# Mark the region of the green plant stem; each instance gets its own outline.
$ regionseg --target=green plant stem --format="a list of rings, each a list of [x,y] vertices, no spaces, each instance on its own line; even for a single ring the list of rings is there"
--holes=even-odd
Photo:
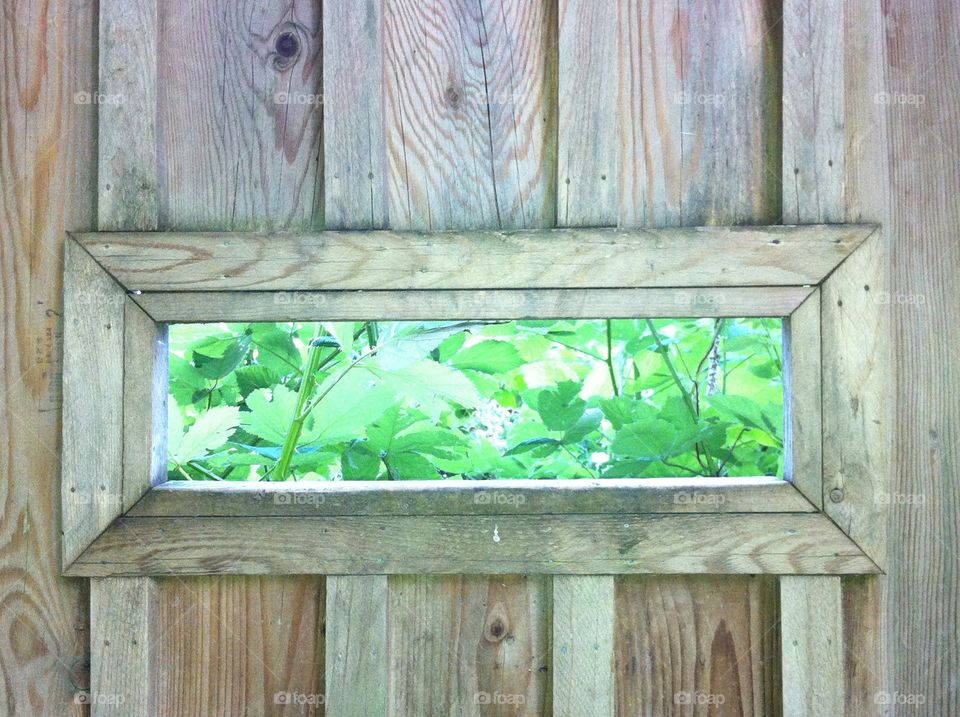
[[[365,326],[369,348],[371,349],[375,348],[378,342],[378,327],[375,321],[365,322]]]
[[[658,351],[663,359],[665,364],[675,383],[682,394],[685,403],[695,423],[699,425],[699,417],[691,396],[688,390],[684,386],[681,379],[668,355],[668,349],[662,342],[652,320],[647,319],[646,322],[657,345]],[[703,450],[707,464],[705,468],[710,471],[710,475],[716,475],[717,470],[713,460],[709,453],[704,445]],[[698,453],[700,444],[698,443]]]
[[[294,417],[288,429],[276,469],[273,474],[272,480],[286,480],[289,473],[296,447],[302,434],[303,426],[309,412],[305,412],[304,408],[311,397],[316,386],[315,375],[321,360],[322,346],[311,343],[308,354],[306,369],[302,375]]]
[[[620,397],[620,391],[619,389],[612,357],[612,320],[606,319],[606,342],[607,348],[606,357],[606,361],[612,385],[614,396]]]
[[[598,477],[594,471],[593,471],[578,458],[565,444],[561,443],[560,446],[566,453],[584,469],[591,478],[596,478]]]

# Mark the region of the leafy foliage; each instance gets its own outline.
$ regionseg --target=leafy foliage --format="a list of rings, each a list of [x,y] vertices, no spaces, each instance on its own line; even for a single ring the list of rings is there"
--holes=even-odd
[[[168,465],[171,479],[295,480],[458,479],[780,475],[782,469],[781,322],[768,319],[679,319],[475,322],[372,322],[183,325],[172,326]]]

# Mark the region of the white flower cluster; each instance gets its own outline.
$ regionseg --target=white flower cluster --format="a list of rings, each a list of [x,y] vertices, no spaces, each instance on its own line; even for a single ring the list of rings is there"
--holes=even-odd
[[[506,450],[508,445],[507,438],[507,432],[519,419],[519,413],[516,409],[504,406],[493,399],[482,403],[479,407],[475,409],[466,425],[467,430],[472,434],[485,439],[500,451]]]

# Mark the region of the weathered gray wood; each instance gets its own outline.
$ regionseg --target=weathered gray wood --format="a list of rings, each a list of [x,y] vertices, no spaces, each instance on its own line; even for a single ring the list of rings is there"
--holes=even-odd
[[[558,53],[559,57],[558,176],[558,223],[562,226],[593,226],[615,224],[619,206],[618,181],[619,162],[617,121],[618,77],[617,6],[613,3],[599,3],[588,0],[562,0],[559,4],[559,28]]]
[[[364,576],[330,575],[326,582],[326,627],[325,638],[326,660],[325,714],[331,717],[386,717],[389,685],[388,662],[388,631],[387,620],[388,584],[386,575]]]
[[[158,38],[158,152],[161,184],[161,226],[197,230],[257,230],[320,227],[323,215],[321,142],[323,109],[321,34],[321,3],[308,0],[278,3],[255,0],[182,0],[161,4],[162,24]]]
[[[596,229],[448,232],[429,234],[385,231],[274,235],[206,233],[140,233],[78,234],[79,242],[129,290],[150,291],[223,290],[271,291],[417,289],[600,288],[775,286],[817,284],[875,229],[869,225],[815,225],[792,227],[715,227],[629,230]]]
[[[818,289],[784,322],[784,440],[785,476],[818,510],[823,508],[822,458],[820,293]]]
[[[561,576],[553,578],[553,714],[559,717],[614,717],[614,577],[609,575],[587,576]]]
[[[891,375],[890,297],[886,280],[887,265],[882,235],[878,232],[834,272],[822,287],[824,510],[882,568],[886,560],[886,518],[892,498],[887,491],[886,477],[889,471],[891,430],[894,418],[890,397]]]
[[[394,228],[429,230],[483,227],[541,227],[554,217],[553,173],[554,129],[553,63],[556,56],[551,2],[504,3],[487,7],[481,2],[426,4],[418,0],[390,0],[383,15],[384,76],[381,81],[387,144],[390,222]]]
[[[63,565],[67,566],[121,513],[123,489],[123,366],[125,293],[74,240],[68,239],[65,246],[63,417],[61,484]]]
[[[788,317],[814,289],[802,286],[677,289],[585,289],[418,291],[240,292],[148,292],[134,297],[137,303],[159,321],[175,322],[234,321],[399,320],[460,319],[467,320],[537,318],[661,318],[669,316],[698,317]]]
[[[519,515],[505,512],[500,515],[299,517],[294,520],[273,517],[121,518],[70,567],[70,575],[237,574],[278,574],[527,573],[578,574],[650,573],[713,573],[856,574],[877,572],[876,566],[824,515],[811,513],[725,514]]]
[[[443,481],[268,483],[171,481],[153,490],[128,512],[129,517],[261,516],[412,515],[486,515],[503,513],[505,508],[516,514],[695,513],[810,512],[815,509],[790,483],[773,478],[705,478],[653,479],[551,480]]]
[[[840,577],[831,576],[782,576],[780,580],[781,629],[783,684],[783,717],[815,717],[844,714],[844,677],[843,612]]]
[[[157,669],[154,659],[156,588],[154,580],[147,578],[99,578],[91,581],[90,593],[91,671],[91,687],[86,699],[91,705],[93,717],[151,717],[156,714],[154,687]]]
[[[839,0],[822,0],[812,3],[807,0],[783,0],[783,219],[789,223],[811,222],[840,222],[845,220],[844,189],[845,163],[844,104],[843,1]]]
[[[327,228],[358,229],[386,228],[389,216],[386,145],[383,92],[384,61],[382,1],[378,0],[328,0],[323,3],[324,26],[335,30],[325,35],[323,45],[324,103],[324,188]]]
[[[167,333],[166,325],[158,324],[128,297],[124,305],[123,403],[123,510],[127,510],[152,487],[163,482],[166,477],[166,442],[167,396],[169,387]]]
[[[156,0],[105,0],[100,6],[98,116],[98,225],[101,230],[148,230],[157,228],[158,213],[157,138],[156,126],[157,108],[157,54],[158,16]]]

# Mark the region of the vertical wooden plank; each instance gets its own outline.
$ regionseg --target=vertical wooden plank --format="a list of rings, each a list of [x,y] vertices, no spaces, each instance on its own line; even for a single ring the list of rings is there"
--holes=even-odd
[[[783,218],[786,223],[835,223],[845,220],[844,183],[845,168],[844,107],[843,2],[839,0],[824,0],[814,3],[803,0],[783,0]]]
[[[486,3],[475,0],[459,3],[424,3],[411,0],[383,0],[378,16],[373,8],[342,10],[338,1],[329,5],[328,24],[345,13],[363,13],[364,33],[353,41],[360,45],[325,72],[325,91],[333,97],[373,96],[382,82],[383,128],[375,127],[375,115],[347,123],[331,117],[325,125],[325,144],[330,148],[326,225],[330,228],[344,228],[387,219],[393,229],[515,228],[551,226],[555,216],[555,92],[556,52],[554,5],[549,1]],[[549,580],[505,576],[433,577],[390,577],[390,710],[401,715],[495,714],[505,709],[521,714],[549,714],[548,630]],[[363,207],[339,200],[343,191],[329,177],[340,173],[363,188]],[[386,183],[387,209],[366,209],[366,194]],[[372,160],[354,172],[353,157],[377,157],[383,140],[387,159],[381,168]],[[379,17],[380,31],[371,25]]]
[[[840,578],[832,576],[781,576],[780,582],[783,688],[783,717],[810,717],[824,715],[842,715],[844,707],[844,666],[842,608]]]
[[[947,651],[930,656],[926,647],[958,629],[954,621],[952,632],[942,611],[924,622],[921,615],[938,600],[915,601],[916,584],[946,584],[939,571],[916,582],[904,578],[894,565],[904,555],[907,570],[947,564],[955,551],[947,547],[945,535],[929,534],[929,541],[920,551],[932,555],[942,545],[947,559],[913,560],[917,548],[901,537],[903,549],[890,549],[886,564],[889,575],[843,578],[846,717],[873,717],[878,710],[878,703],[893,692],[925,696],[927,710],[951,713],[949,703],[936,701],[935,692],[948,683],[944,675],[957,673],[957,661],[951,667]],[[889,43],[887,10],[877,0],[849,0],[844,3],[845,200],[847,221],[873,221],[882,224],[891,266],[895,260],[890,251],[897,241],[892,217],[896,204],[890,188],[890,147],[886,99],[898,88],[888,81],[885,51]],[[932,434],[927,429],[931,421],[910,421],[896,427],[897,450],[891,445],[890,464],[883,472],[884,490],[890,493],[898,492],[894,482],[898,477],[906,480],[904,495],[927,494],[916,489],[916,481],[928,477],[937,486],[951,484],[946,476],[925,470],[907,472],[896,468],[898,458],[908,454],[908,445],[923,446]],[[901,330],[895,329],[896,315],[891,315],[891,351],[901,351],[894,342],[907,327],[925,336],[940,338],[943,347],[955,345],[959,339],[951,339],[946,329],[959,323],[948,318],[945,325],[932,330],[914,313],[921,307],[908,303]],[[891,518],[898,514],[907,520],[889,529],[897,536],[917,536],[916,525],[931,525],[931,516],[920,513],[916,502],[887,512],[886,523],[891,527]],[[931,682],[921,686],[890,670],[892,660],[906,654],[923,654],[921,671]],[[901,369],[893,358],[889,372],[893,387],[903,384],[896,376],[902,369],[933,376],[918,358],[936,353],[925,348],[902,353],[909,358]],[[912,245],[904,254],[923,277],[920,286],[930,285],[929,269],[947,266],[935,241],[928,244],[938,258],[927,265],[915,261],[918,246]],[[938,133],[936,150],[923,157],[944,157],[945,167],[955,163],[943,149],[950,144]],[[922,630],[916,630],[917,619],[928,627],[919,651],[911,649]],[[893,415],[898,415],[899,391],[894,387],[889,398]],[[917,106],[899,115],[911,124],[919,118]],[[922,92],[911,79],[903,89],[915,94]],[[938,518],[943,515],[932,499],[928,504]],[[925,467],[929,450],[920,447],[921,461]],[[944,672],[925,668],[932,659]],[[904,216],[912,214],[910,202],[903,202]],[[912,68],[927,66],[910,61],[902,66]],[[935,395],[941,395],[936,381],[930,381]],[[904,438],[913,430],[920,440]],[[903,236],[916,237],[911,220],[911,230]],[[954,135],[953,157],[959,148]],[[932,173],[922,172],[915,176],[930,177]],[[893,596],[901,590],[902,602]],[[960,709],[955,701],[952,712]],[[935,359],[931,365],[944,365]]]
[[[75,690],[89,686],[85,656],[88,640],[87,581],[61,578],[61,412],[63,248],[65,230],[95,228],[96,144],[96,107],[89,99],[96,90],[97,4],[24,0],[5,6],[0,18],[0,244],[0,469],[0,679],[0,713],[12,715],[82,715],[87,709],[74,701]]]
[[[124,305],[123,443],[123,511],[127,510],[153,486],[160,484],[166,479],[166,435],[168,376],[167,325],[157,325],[132,299],[126,298]]]
[[[615,4],[572,2],[561,3],[559,34],[561,62],[559,77],[559,222],[571,225],[581,223],[628,226],[668,226],[719,223],[762,223],[779,217],[780,73],[779,11],[776,2],[665,3],[636,0]],[[684,639],[660,642],[644,667],[617,666],[616,676],[617,714],[684,714],[718,707],[674,704],[673,692],[712,689],[701,671],[694,680],[684,676],[670,692],[658,687],[674,684],[676,665],[719,665],[711,674],[718,680],[730,658],[729,640]],[[646,625],[629,618],[639,614],[674,629],[669,606],[646,607],[647,595],[680,593],[670,579],[650,578],[645,590],[627,588],[617,595],[618,653],[628,660],[629,644],[647,644]],[[777,672],[778,651],[767,645],[762,669],[759,662],[737,674],[736,690],[727,675],[720,681],[726,702],[719,710],[749,714],[775,713],[773,680]],[[687,618],[695,624],[755,625],[740,614],[734,599],[717,603],[715,583],[691,580],[681,591],[691,607]],[[737,630],[736,644],[760,643],[761,628]],[[749,578],[735,578],[723,595],[748,594]],[[610,185],[601,167],[616,167],[615,188]],[[775,609],[764,611],[765,620],[775,621]],[[555,695],[560,687],[560,673],[554,675]],[[643,651],[629,656],[644,660]]]
[[[549,674],[549,578],[513,576],[398,576],[390,578],[390,714],[413,714],[438,717],[451,714],[474,715],[509,714],[550,715]]]
[[[108,1],[101,4],[99,44],[99,122],[98,143],[99,163],[98,186],[99,230],[148,230],[157,228],[158,199],[156,111],[157,107],[157,45],[158,23],[156,0]]]
[[[373,717],[388,714],[388,635],[387,618],[388,586],[387,575],[371,576],[329,576],[326,583],[326,647],[325,714],[329,717]]]
[[[324,121],[324,187],[325,225],[327,229],[386,228],[390,216],[383,91],[385,55],[384,40],[384,5],[382,0],[331,0],[323,4],[324,51],[323,57]],[[339,717],[387,717],[389,700],[388,579],[384,575],[364,576],[329,576],[326,585],[326,617],[325,714]]]
[[[64,304],[64,343],[63,394],[62,470],[63,562],[68,565],[120,514],[122,502],[123,430],[123,337],[125,293],[76,241],[68,239],[65,249]],[[109,418],[91,431],[92,416]]]
[[[644,715],[727,714],[732,710],[735,714],[753,717],[771,717],[780,714],[780,700],[778,584],[773,577],[685,576],[621,576],[616,579],[616,613],[615,646],[617,682],[616,714],[621,717]]]
[[[129,300],[121,287],[97,267],[96,282],[85,276],[75,291],[65,277],[65,345],[78,347],[65,352],[64,449],[68,448],[67,436],[75,433],[77,441],[87,440],[102,466],[83,466],[98,492],[88,489],[87,496],[93,495],[100,514],[99,533],[147,488],[163,459],[146,451],[142,438],[128,446],[125,441],[146,428],[146,420],[133,420],[133,396],[143,397],[142,390],[133,384],[156,365],[156,349],[136,363],[129,351],[153,323]],[[129,3],[111,1],[100,4],[98,116],[98,226],[101,231],[124,229],[148,230],[157,228],[158,196],[156,136],[157,40],[157,8],[155,0],[139,0]],[[151,579],[104,579],[91,582],[91,695],[93,715],[155,715],[155,654],[156,586]],[[94,434],[80,411],[67,411],[67,367],[71,361],[94,360],[88,375],[72,377],[80,406],[94,400],[110,402],[101,406],[98,415],[113,416],[113,425],[99,427]],[[66,262],[82,262],[92,274],[96,263],[76,244],[68,240]],[[109,298],[108,307],[85,304],[82,299],[92,288]],[[64,473],[64,528],[69,527],[67,507],[70,490]],[[108,510],[104,513],[99,497],[109,497]],[[91,344],[104,354],[79,349]],[[130,337],[126,331],[127,317],[132,321]],[[150,382],[150,395],[159,390]],[[156,412],[150,407],[150,423]],[[96,534],[84,537],[87,544]],[[128,470],[131,480],[123,482]]]
[[[677,45],[682,71],[681,117],[680,122],[682,188],[681,211],[684,225],[715,224],[724,225],[774,222],[779,216],[780,187],[777,177],[780,160],[780,115],[777,106],[780,101],[780,7],[769,0],[717,0],[707,3],[696,0],[681,0],[678,4]]]
[[[823,450],[825,511],[882,569],[885,564],[887,508],[890,502],[885,478],[890,456],[889,438],[893,417],[889,395],[890,337],[886,276],[886,261],[882,233],[878,230],[828,278],[822,287],[823,383]]]
[[[194,0],[160,4],[158,107],[160,174],[160,225],[166,228],[201,229],[274,229],[319,227],[322,220],[321,91],[320,3],[308,0],[280,4],[251,0]]]
[[[618,72],[617,11],[614,3],[599,3],[588,0],[559,0],[558,163],[558,225],[563,226],[595,226],[616,223],[619,205],[618,172],[619,167],[617,102],[618,98]]]
[[[785,477],[818,508],[823,509],[822,459],[821,358],[820,291],[816,289],[784,323],[784,435]]]
[[[155,647],[156,629],[156,584],[152,578],[99,578],[91,580],[91,688],[85,700],[92,705],[92,716],[97,717],[149,717],[158,714],[154,687],[157,667]]]
[[[612,717],[614,713],[614,580],[612,576],[555,576],[553,583],[553,687],[554,715],[561,717]]]
[[[389,206],[387,192],[387,168],[383,89],[384,70],[383,7],[381,0],[329,0],[323,3],[323,26],[329,29],[323,40],[324,142],[324,201],[328,223],[341,229],[369,229],[386,227],[389,220]]]
[[[388,153],[389,214],[393,228],[426,229],[539,227],[553,220],[553,198],[552,69],[553,47],[550,3],[543,1],[488,4],[476,0],[460,3],[423,3],[416,0],[387,0],[384,12],[384,68],[385,116]]]
[[[323,715],[323,666],[324,578],[305,576],[227,577],[219,578],[157,579],[157,633],[153,649],[156,661],[156,715],[170,716],[266,714],[273,715]]]

